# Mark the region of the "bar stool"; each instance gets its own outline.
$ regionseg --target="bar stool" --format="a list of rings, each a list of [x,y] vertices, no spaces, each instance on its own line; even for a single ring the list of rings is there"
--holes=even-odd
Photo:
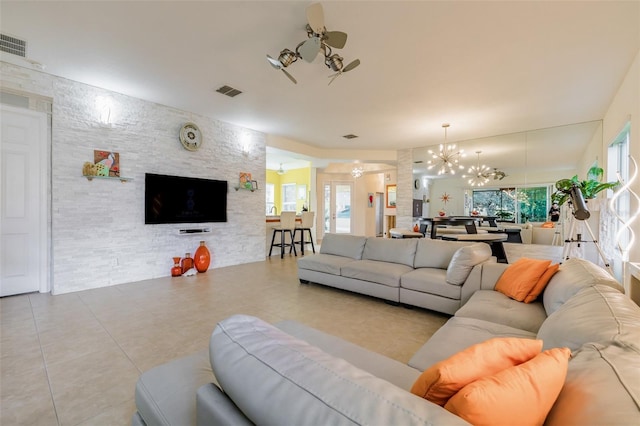
[[[279,226],[273,228],[273,234],[269,253],[269,257],[271,256],[273,247],[279,247],[281,258],[283,258],[285,247],[290,247],[289,254],[293,250],[294,255],[297,256],[294,241],[294,237],[296,213],[292,211],[283,211],[280,216],[280,222]],[[278,243],[274,243],[277,232],[280,234],[280,240]],[[286,234],[289,234],[291,243],[286,243]]]
[[[301,247],[301,253],[304,257],[304,248],[306,244],[310,242],[312,246],[313,253],[315,253],[315,249],[311,229],[314,223],[315,213],[313,212],[306,211],[301,214],[301,225],[296,225],[294,233],[294,244],[299,244]],[[310,241],[306,243],[304,237],[305,231],[307,231],[309,236]],[[300,233],[300,237],[299,241],[295,241],[295,237],[299,231]]]

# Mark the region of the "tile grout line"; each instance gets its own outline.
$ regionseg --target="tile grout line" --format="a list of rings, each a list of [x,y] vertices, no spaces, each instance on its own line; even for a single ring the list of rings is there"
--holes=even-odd
[[[60,426],[60,421],[51,383],[51,378],[49,372],[47,363],[41,341],[40,334],[40,330],[38,326],[38,323],[35,318],[35,314],[33,304],[31,299],[31,295],[28,296],[29,304],[36,331],[36,333],[44,367],[52,403],[54,411],[56,418],[57,425]]]
[[[131,358],[129,355],[120,344],[117,340],[111,333],[108,329],[101,321],[88,303],[83,299],[81,295],[78,296],[81,301],[89,310],[99,324],[121,351],[138,372],[140,376],[142,372],[135,362]],[[115,289],[120,293],[125,294],[119,289]]]

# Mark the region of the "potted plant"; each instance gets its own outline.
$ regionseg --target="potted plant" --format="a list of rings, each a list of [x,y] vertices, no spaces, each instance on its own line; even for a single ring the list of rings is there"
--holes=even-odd
[[[585,200],[596,198],[597,194],[608,189],[614,189],[619,185],[620,181],[610,182],[602,182],[604,175],[604,170],[595,164],[587,171],[587,179],[580,181],[577,175],[574,176],[570,179],[561,179],[556,182],[556,190],[552,195],[552,202],[556,203],[560,206],[570,199],[569,192],[574,185],[580,188],[582,194]]]

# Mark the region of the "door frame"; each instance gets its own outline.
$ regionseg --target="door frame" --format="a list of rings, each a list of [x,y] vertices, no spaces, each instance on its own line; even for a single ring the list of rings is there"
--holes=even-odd
[[[50,153],[48,149],[48,143],[50,136],[48,115],[44,112],[40,112],[24,108],[15,107],[5,104],[0,104],[0,113],[5,120],[4,113],[10,113],[19,114],[27,116],[37,119],[40,137],[38,142],[39,156],[38,160],[39,168],[42,172],[39,178],[39,192],[38,196],[39,212],[38,218],[39,238],[39,257],[41,260],[38,270],[39,282],[39,292],[44,293],[51,291],[50,254],[49,248],[50,244],[50,236],[48,226],[48,220],[50,211],[48,199],[50,176]],[[0,148],[0,165],[2,160],[2,151]],[[0,208],[2,208],[2,201],[0,197]]]

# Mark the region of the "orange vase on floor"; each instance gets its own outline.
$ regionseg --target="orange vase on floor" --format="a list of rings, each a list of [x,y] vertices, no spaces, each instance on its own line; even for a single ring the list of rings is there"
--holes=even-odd
[[[205,245],[205,241],[200,241],[200,246],[196,250],[194,254],[194,262],[196,270],[200,273],[206,272],[210,264],[211,257],[208,249]]]
[[[193,267],[193,258],[191,258],[191,254],[190,253],[186,253],[184,258],[182,259],[181,264],[182,272],[183,274]]]
[[[181,262],[181,258],[179,257],[175,257],[173,258],[174,262],[174,266],[171,269],[171,274],[173,277],[177,277],[182,275],[182,268],[180,264]]]

